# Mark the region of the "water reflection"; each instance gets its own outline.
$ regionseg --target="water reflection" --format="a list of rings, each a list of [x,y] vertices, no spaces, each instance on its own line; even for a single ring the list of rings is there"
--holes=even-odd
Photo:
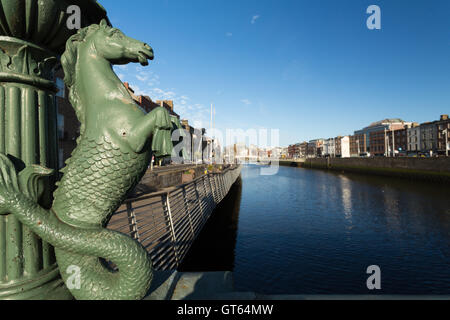
[[[198,271],[233,270],[236,288],[241,291],[252,291],[269,294],[373,294],[366,287],[366,268],[374,264],[381,266],[383,277],[383,294],[450,294],[450,189],[446,186],[381,177],[282,167],[276,176],[259,176],[259,167],[249,166],[243,169],[242,181],[229,199],[226,209],[210,230],[206,227],[185,265],[185,270]]]
[[[348,178],[344,176],[340,176],[340,186],[342,198],[342,204],[346,220],[351,224],[352,222],[352,186],[349,179]]]

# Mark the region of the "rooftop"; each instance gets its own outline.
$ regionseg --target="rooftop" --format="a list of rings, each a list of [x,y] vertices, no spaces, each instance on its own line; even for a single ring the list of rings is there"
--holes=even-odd
[[[374,127],[386,124],[399,123],[404,123],[405,121],[401,119],[397,118],[392,118],[394,119],[386,119],[376,122],[372,123],[369,127]]]

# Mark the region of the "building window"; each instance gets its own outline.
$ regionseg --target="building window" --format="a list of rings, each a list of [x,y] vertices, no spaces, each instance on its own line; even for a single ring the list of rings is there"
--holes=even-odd
[[[65,85],[63,79],[59,78],[56,78],[56,86],[58,90],[58,94],[57,92],[56,96],[64,99],[65,97]]]

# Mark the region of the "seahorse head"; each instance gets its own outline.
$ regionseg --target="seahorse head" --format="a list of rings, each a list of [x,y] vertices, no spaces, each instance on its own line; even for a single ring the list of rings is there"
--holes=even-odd
[[[83,110],[83,105],[80,101],[76,84],[77,70],[77,65],[80,55],[81,48],[88,48],[93,59],[102,59],[112,64],[127,64],[131,62],[138,62],[143,65],[148,65],[148,59],[153,60],[154,56],[152,48],[148,44],[126,36],[118,29],[109,26],[107,20],[103,20],[98,24],[94,24],[88,27],[81,29],[67,41],[65,51],[61,58],[61,62],[65,75],[64,81],[69,90],[69,99],[76,112],[78,118],[82,126],[80,130],[83,134],[85,125],[85,110]]]

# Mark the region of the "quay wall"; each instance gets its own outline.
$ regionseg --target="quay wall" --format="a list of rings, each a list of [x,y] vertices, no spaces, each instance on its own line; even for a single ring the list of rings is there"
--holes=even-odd
[[[292,160],[284,159],[283,160],[279,160],[279,164],[280,166],[297,167],[302,167],[302,166],[305,161],[305,159]]]
[[[381,157],[377,158],[321,158],[307,159],[302,165],[303,168],[321,169],[368,174],[407,178],[421,180],[425,180],[437,182],[450,182],[450,158],[441,157],[439,158],[390,158]]]

